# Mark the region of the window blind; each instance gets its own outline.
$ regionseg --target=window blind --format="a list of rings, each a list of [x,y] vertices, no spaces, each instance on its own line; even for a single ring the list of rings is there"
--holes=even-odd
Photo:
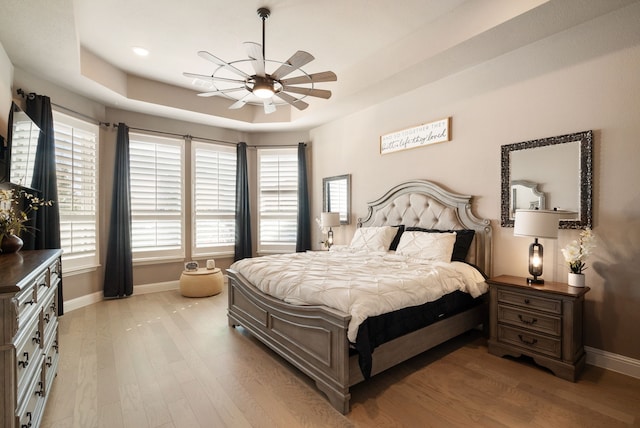
[[[180,140],[141,134],[130,133],[130,172],[133,261],[167,258],[184,258],[184,244],[183,233],[184,227],[183,208],[183,148],[184,142]]]
[[[233,253],[235,238],[236,152],[235,147],[225,146],[194,141],[192,145],[192,179],[193,187],[192,200],[194,217],[192,245],[192,255],[197,256]]]
[[[278,252],[295,250],[297,224],[297,178],[298,170],[296,149],[258,149],[259,173],[259,239],[258,252]]]
[[[98,143],[99,129],[97,125],[54,111],[53,113],[58,197],[56,201],[60,212],[60,225],[63,268],[64,272],[94,267],[99,264],[98,253],[98,236],[97,232],[98,214],[97,204],[98,198]]]
[[[12,137],[10,182],[28,187],[31,186],[32,181],[39,130],[30,120],[22,121],[15,119]]]

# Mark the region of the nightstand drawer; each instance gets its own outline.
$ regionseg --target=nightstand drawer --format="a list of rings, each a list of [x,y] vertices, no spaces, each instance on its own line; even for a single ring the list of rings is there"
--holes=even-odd
[[[498,325],[498,341],[515,345],[519,347],[525,348],[541,354],[545,354],[555,358],[561,358],[561,339],[549,337],[538,334],[522,329],[514,328],[504,325]]]
[[[524,293],[516,293],[499,289],[498,292],[498,301],[502,303],[507,303],[513,305],[547,312],[560,315],[562,312],[562,301],[558,299],[553,299],[535,296]]]
[[[561,336],[561,318],[556,316],[546,315],[539,312],[533,312],[524,310],[517,307],[512,307],[500,304],[498,306],[498,322],[511,324],[517,327],[557,336]]]

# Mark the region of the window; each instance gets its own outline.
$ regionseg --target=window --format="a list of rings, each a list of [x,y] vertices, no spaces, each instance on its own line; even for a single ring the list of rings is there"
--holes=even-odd
[[[258,149],[259,175],[259,237],[258,252],[262,253],[291,251],[295,251],[297,226],[297,184],[298,166],[296,149]]]
[[[98,193],[98,142],[99,126],[53,111],[54,124],[56,169],[58,192],[58,199],[55,201],[59,208],[60,214],[61,245],[64,252],[62,258],[64,272],[93,268],[99,264],[97,234],[98,213],[97,209]]]
[[[192,174],[193,192],[192,200],[194,217],[192,247],[192,255],[201,256],[228,253],[233,253],[235,240],[235,210],[236,148],[232,147],[193,141],[192,146]]]
[[[182,214],[184,210],[183,191],[183,160],[184,144],[183,140],[140,134],[130,133],[130,174],[132,229],[132,249],[134,261],[142,261],[164,259],[184,258],[184,219]]]

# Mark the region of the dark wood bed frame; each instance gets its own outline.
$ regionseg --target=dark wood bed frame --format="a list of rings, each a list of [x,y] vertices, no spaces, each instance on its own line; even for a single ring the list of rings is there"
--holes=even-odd
[[[254,336],[310,377],[338,411],[344,414],[349,413],[350,387],[364,380],[358,362],[357,354],[350,356],[347,332],[350,315],[324,306],[301,306],[291,305],[262,293],[237,272],[229,268],[228,317],[229,327],[242,326]],[[368,216],[358,220],[358,227],[393,225],[401,224],[439,230],[462,229],[474,229],[476,233],[467,261],[481,268],[487,275],[491,275],[491,247],[492,229],[489,221],[476,218],[471,212],[471,197],[452,193],[433,183],[425,180],[413,180],[394,187],[379,199],[368,204]],[[486,298],[482,304],[381,345],[374,350],[372,376],[383,371],[486,322],[488,312]]]

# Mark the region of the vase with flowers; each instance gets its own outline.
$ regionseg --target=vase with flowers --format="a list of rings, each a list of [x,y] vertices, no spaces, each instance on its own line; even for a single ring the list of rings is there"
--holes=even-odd
[[[20,236],[24,231],[29,231],[28,223],[30,219],[30,214],[42,207],[51,206],[54,201],[45,201],[30,193],[21,188],[0,190],[0,250],[4,253],[10,253],[19,251],[22,248],[23,242]]]
[[[585,278],[583,272],[586,268],[586,260],[595,246],[595,236],[590,228],[586,228],[580,234],[579,239],[573,241],[561,250],[565,260],[569,267],[568,284],[575,287],[585,287]]]

